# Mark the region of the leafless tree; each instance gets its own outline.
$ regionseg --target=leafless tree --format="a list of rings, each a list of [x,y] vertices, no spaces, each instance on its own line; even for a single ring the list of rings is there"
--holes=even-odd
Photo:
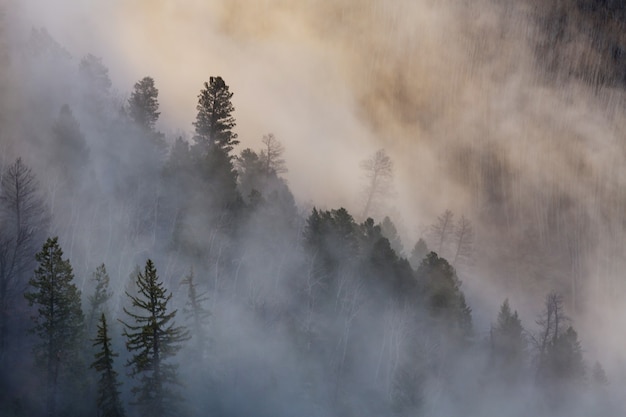
[[[470,220],[462,216],[459,220],[454,231],[455,243],[455,253],[452,265],[456,266],[463,261],[468,262],[472,254],[474,239],[474,231]]]
[[[282,157],[284,151],[284,147],[279,140],[275,138],[274,134],[270,133],[263,136],[262,141],[264,148],[260,153],[259,158],[263,165],[263,168],[266,174],[273,172],[279,174],[287,172],[287,169],[285,165],[285,161]]]
[[[431,235],[432,239],[437,245],[437,252],[439,256],[443,256],[442,252],[448,243],[450,238],[454,232],[454,225],[453,221],[454,215],[452,211],[446,210],[442,215],[438,216],[436,224],[431,225],[429,234]]]
[[[367,183],[363,193],[364,197],[364,206],[360,216],[364,219],[367,218],[374,207],[381,204],[383,200],[393,194],[392,182],[393,178],[393,163],[384,149],[379,149],[373,156],[366,160],[362,161],[360,165],[364,172]]]
[[[544,361],[547,350],[549,346],[555,344],[558,338],[566,328],[566,324],[570,319],[564,314],[563,298],[559,293],[551,292],[546,297],[544,305],[544,309],[539,318],[536,322],[540,327],[539,331],[535,334],[531,335],[531,339],[538,352],[538,358],[540,365]]]

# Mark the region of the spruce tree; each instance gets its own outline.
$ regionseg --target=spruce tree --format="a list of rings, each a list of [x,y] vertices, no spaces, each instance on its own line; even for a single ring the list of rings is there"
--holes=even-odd
[[[134,323],[123,323],[125,328],[123,333],[127,340],[126,347],[134,355],[126,363],[132,376],[139,378],[139,384],[132,389],[136,399],[134,403],[141,409],[141,415],[156,417],[178,415],[177,407],[182,399],[174,387],[180,384],[177,374],[177,366],[170,361],[181,348],[183,342],[189,339],[188,331],[182,326],[176,326],[174,321],[177,311],[168,311],[168,304],[172,297],[159,279],[156,269],[152,261],[148,259],[143,273],[137,275],[138,296],[127,294],[132,302],[133,312],[123,309]]]
[[[117,381],[117,373],[113,367],[113,359],[119,355],[112,351],[111,344],[111,338],[108,332],[108,327],[105,314],[102,312],[99,322],[97,335],[92,346],[100,348],[95,355],[95,361],[91,364],[91,368],[95,369],[100,374],[100,378],[98,382],[98,387],[97,404],[99,417],[123,417],[125,414],[120,397],[120,392],[117,388],[122,384]]]
[[[129,114],[136,124],[148,131],[153,130],[155,124],[160,116],[158,98],[158,90],[155,86],[154,78],[149,77],[145,77],[134,85],[134,89],[128,102],[128,110]]]
[[[34,348],[36,360],[44,370],[46,385],[46,407],[47,415],[52,417],[57,414],[57,393],[61,380],[79,384],[78,371],[81,367],[80,359],[84,326],[83,313],[81,309],[80,293],[73,281],[74,277],[70,261],[64,258],[56,237],[47,239],[41,251],[35,255],[39,265],[29,283],[31,288],[25,295],[30,305],[37,307],[38,315],[34,317],[35,327],[31,330],[42,339]]]
[[[204,82],[204,88],[200,93],[198,97],[197,113],[196,122],[193,123],[196,131],[195,141],[200,147],[204,154],[215,145],[225,153],[229,154],[233,147],[239,143],[237,139],[237,134],[232,131],[236,124],[235,120],[232,114],[234,110],[231,100],[233,93],[229,91],[229,88],[221,77],[210,77],[209,83]]]
[[[526,347],[526,341],[524,335],[524,330],[518,315],[517,311],[512,312],[507,298],[501,306],[495,326],[493,326],[490,333],[491,351],[491,356],[493,361],[493,365],[508,378],[512,378],[519,375],[522,369]]]

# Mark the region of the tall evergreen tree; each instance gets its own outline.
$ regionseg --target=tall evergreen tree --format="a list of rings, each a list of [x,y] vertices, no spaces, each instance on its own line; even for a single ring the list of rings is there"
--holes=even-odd
[[[100,378],[98,382],[98,394],[97,399],[98,417],[123,417],[125,414],[120,397],[120,392],[118,388],[122,385],[117,380],[118,373],[114,370],[113,364],[114,358],[119,355],[112,351],[111,342],[111,337],[109,336],[108,327],[105,314],[103,312],[100,317],[96,339],[93,340],[93,346],[100,348],[95,354],[95,361],[89,366],[100,374]]]
[[[154,78],[149,77],[145,77],[134,85],[134,89],[128,102],[128,110],[130,117],[134,120],[136,124],[148,131],[152,130],[160,115],[159,109],[158,96],[159,91],[155,86]]]
[[[517,373],[521,371],[526,347],[526,341],[524,337],[524,330],[518,315],[517,311],[513,312],[510,307],[508,299],[506,299],[501,306],[496,323],[491,330],[491,352],[495,367],[503,371],[507,377],[512,377]]]
[[[234,167],[231,152],[238,143],[237,134],[232,131],[236,124],[232,114],[234,108],[231,102],[232,94],[221,77],[211,77],[209,83],[205,83],[198,97],[197,114],[195,124],[195,145],[192,149],[194,155],[195,171],[195,179],[199,181],[198,186],[208,191],[203,197],[206,201],[199,203],[204,207],[213,206],[214,219],[208,221],[214,227],[223,228],[224,224],[217,225],[216,222],[225,223],[221,219],[227,218],[226,223],[230,221],[232,216],[241,205],[241,198],[237,189],[237,173]]]
[[[211,77],[208,83],[206,82],[198,97],[197,114],[196,120],[194,123],[196,133],[195,140],[205,154],[211,147],[216,146],[221,149],[224,153],[229,154],[233,147],[239,143],[237,139],[237,134],[232,131],[236,124],[235,120],[232,114],[234,110],[231,100],[233,93],[229,91],[229,88],[221,77]]]
[[[177,374],[177,366],[170,361],[181,348],[183,342],[189,339],[188,331],[182,326],[176,326],[174,322],[177,310],[168,311],[168,304],[172,297],[167,291],[157,275],[156,269],[152,261],[148,259],[143,273],[137,275],[138,296],[128,295],[134,308],[132,312],[124,308],[125,313],[133,320],[132,324],[122,322],[125,328],[123,333],[127,340],[126,347],[134,355],[127,362],[126,366],[130,368],[130,372],[133,377],[139,377],[139,384],[131,390],[136,398],[135,405],[140,407],[142,415],[157,417],[180,415],[176,408],[180,403],[181,397],[174,387],[180,384]]]
[[[49,238],[43,246],[42,251],[36,254],[36,259],[39,264],[33,277],[29,282],[31,290],[24,294],[30,304],[37,307],[38,315],[34,317],[35,327],[31,330],[42,339],[33,349],[37,360],[44,370],[46,385],[46,410],[48,416],[53,417],[57,415],[57,392],[60,385],[59,381],[61,377],[66,376],[66,381],[73,380],[76,384],[76,374],[80,365],[80,350],[83,342],[84,322],[83,313],[81,309],[80,293],[73,281],[74,277],[70,261],[63,258],[63,253],[56,238]]]

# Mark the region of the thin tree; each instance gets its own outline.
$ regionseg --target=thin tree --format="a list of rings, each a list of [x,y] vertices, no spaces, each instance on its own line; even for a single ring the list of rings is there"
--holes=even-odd
[[[442,253],[454,231],[454,225],[453,221],[454,215],[451,210],[447,210],[441,215],[437,217],[437,222],[430,227],[430,234],[432,238],[437,244],[437,253],[441,256],[445,255]]]
[[[111,342],[111,338],[108,332],[108,327],[105,314],[102,312],[97,329],[97,335],[93,342],[93,346],[99,348],[95,355],[95,361],[89,366],[100,374],[100,378],[98,382],[98,394],[97,399],[98,417],[124,417],[125,414],[121,400],[119,388],[121,384],[117,379],[118,374],[114,369],[113,365],[114,359],[119,355],[112,351]]]
[[[474,231],[470,220],[462,216],[459,220],[454,230],[455,244],[455,253],[452,264],[455,266],[462,262],[466,262],[470,260],[472,254],[474,238]]]
[[[360,165],[364,172],[367,183],[363,193],[365,203],[361,215],[363,219],[367,218],[374,206],[381,204],[383,199],[388,197],[393,193],[392,189],[393,171],[393,163],[384,149],[379,149],[373,156],[366,160],[362,161]]]
[[[46,406],[47,416],[56,417],[57,395],[60,375],[70,373],[69,378],[76,378],[71,373],[76,371],[80,361],[80,350],[83,341],[84,323],[83,313],[81,309],[80,293],[73,281],[74,277],[70,261],[63,258],[63,253],[56,238],[49,238],[43,246],[42,251],[36,254],[36,259],[39,264],[33,277],[29,282],[31,290],[24,295],[31,306],[37,306],[38,315],[33,317],[35,325],[32,331],[39,336],[40,342],[35,346],[34,351],[37,361],[44,369],[46,385]]]
[[[183,312],[192,325],[193,335],[197,341],[196,346],[201,359],[206,349],[206,338],[205,333],[211,313],[204,305],[208,299],[207,295],[207,291],[200,292],[195,281],[193,270],[190,270],[189,274],[182,280],[181,284],[187,286],[187,302]]]
[[[259,155],[259,158],[263,166],[263,170],[267,176],[271,173],[280,174],[287,172],[287,169],[285,165],[285,161],[282,157],[284,150],[284,146],[275,138],[274,134],[270,133],[263,136],[262,140],[261,140],[264,146]]]
[[[160,417],[178,415],[177,408],[181,401],[181,397],[174,387],[180,384],[177,373],[177,366],[170,361],[182,347],[182,343],[190,338],[184,326],[176,326],[174,322],[177,310],[168,311],[168,304],[172,297],[158,277],[153,261],[147,260],[144,272],[137,275],[138,296],[128,295],[136,312],[132,312],[124,308],[125,313],[132,319],[133,323],[122,322],[125,327],[123,334],[126,338],[126,348],[134,354],[126,363],[132,377],[140,377],[138,385],[131,389],[136,399],[134,403],[141,409],[142,415]]]
[[[96,283],[93,294],[88,297],[89,304],[88,327],[88,331],[90,334],[97,316],[106,312],[106,303],[112,298],[113,292],[109,290],[109,286],[110,278],[106,270],[105,264],[104,263],[97,267],[91,279]]]
[[[15,162],[6,168],[2,175],[0,183],[0,358],[5,359],[5,354],[9,327],[10,311],[15,304],[15,296],[23,292],[27,285],[28,275],[34,266],[34,255],[37,251],[40,233],[44,233],[48,225],[47,211],[39,193],[39,188],[36,178],[30,169],[18,158]],[[5,361],[0,360],[0,366]]]

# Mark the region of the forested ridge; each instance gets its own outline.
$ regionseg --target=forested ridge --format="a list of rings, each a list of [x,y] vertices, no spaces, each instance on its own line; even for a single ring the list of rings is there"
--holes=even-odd
[[[424,225],[414,237],[394,223],[394,160],[382,147],[353,168],[363,174],[354,210],[295,200],[286,177],[291,167],[281,136],[259,131],[255,149],[244,147],[238,134],[237,86],[228,84],[228,74],[210,74],[198,88],[196,112],[189,115],[190,134],[162,131],[158,80],[147,75],[130,86],[114,86],[103,59],[89,53],[77,60],[44,29],[33,29],[17,48],[5,35],[0,60],[0,93],[15,100],[0,100],[0,413],[4,416],[236,416],[251,415],[388,416],[491,415],[614,416],[625,410],[601,358],[587,351],[577,329],[576,315],[585,311],[588,265],[599,231],[619,223],[620,193],[605,207],[588,209],[575,190],[551,178],[545,189],[520,176],[515,160],[489,138],[477,145],[460,144],[439,159],[453,181],[473,193],[469,199],[479,208],[461,214],[450,209],[418,221]],[[622,83],[620,45],[597,50],[603,58],[615,61],[614,70],[602,65],[591,83],[588,69],[564,69],[553,50],[566,51],[566,23],[550,44],[531,43],[534,55],[550,76],[582,77],[596,92]],[[463,280],[479,281],[500,273],[510,293],[498,300],[499,310],[488,320],[474,320],[474,309]],[[624,10],[611,2],[578,2],[576,7],[557,6],[536,23],[554,28],[555,13],[578,13],[622,25]],[[536,297],[533,312],[515,304],[523,295]],[[526,201],[521,189],[539,187],[538,200]],[[611,195],[612,185],[597,184],[597,196]],[[605,44],[611,33],[594,32],[593,42]],[[492,236],[507,233],[508,246]],[[611,239],[618,241],[621,222]],[[589,214],[598,211],[598,226]],[[617,268],[611,260],[605,268]]]

